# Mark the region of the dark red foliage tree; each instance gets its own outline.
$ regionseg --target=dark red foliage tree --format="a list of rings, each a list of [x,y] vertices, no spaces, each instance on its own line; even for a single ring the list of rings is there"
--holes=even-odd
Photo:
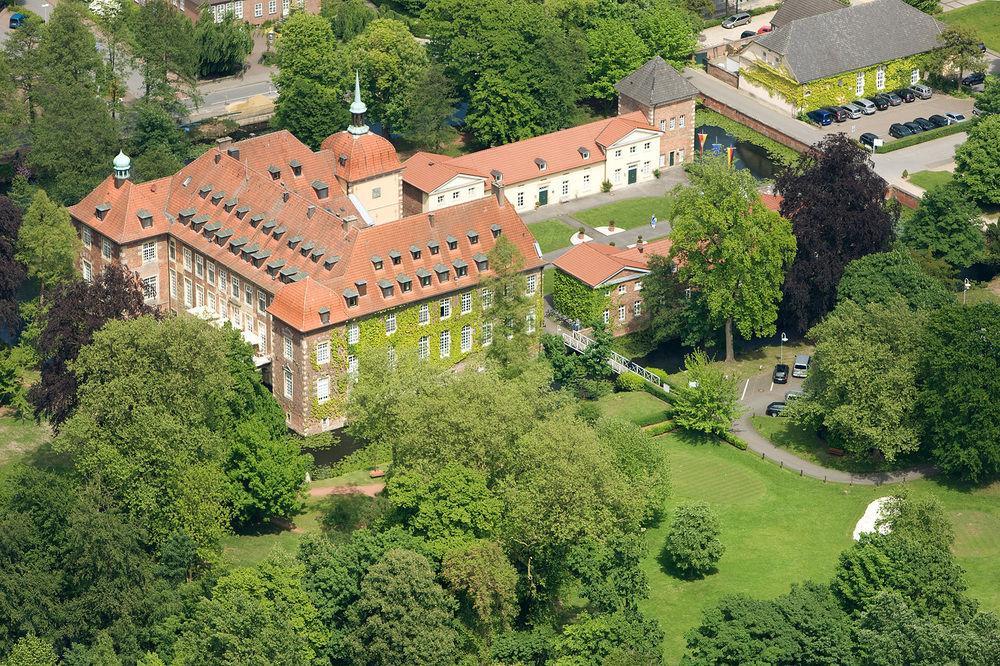
[[[14,258],[16,241],[21,222],[21,214],[15,205],[5,196],[0,196],[0,331],[5,331],[12,336],[18,331],[21,322],[18,314],[17,291],[24,278],[24,269]]]
[[[796,258],[786,274],[779,325],[790,332],[802,334],[836,305],[836,289],[846,264],[865,255],[888,250],[893,240],[895,225],[898,219],[898,208],[886,202],[886,183],[870,168],[868,152],[859,144],[842,133],[827,136],[815,146],[816,153],[803,155],[796,164],[780,173],[776,179],[775,189],[783,198],[779,212],[791,221],[797,244]]]
[[[50,304],[46,311],[38,346],[41,360],[41,380],[30,389],[29,397],[38,415],[44,415],[56,429],[71,415],[77,404],[77,380],[67,365],[76,358],[81,348],[92,342],[93,334],[113,319],[125,320],[145,315],[160,316],[159,309],[145,305],[143,289],[136,275],[125,266],[116,263],[109,266],[92,282],[82,280],[59,285],[51,296]]]

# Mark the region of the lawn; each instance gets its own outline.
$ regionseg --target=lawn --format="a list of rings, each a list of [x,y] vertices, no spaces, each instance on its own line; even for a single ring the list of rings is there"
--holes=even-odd
[[[609,221],[614,220],[616,227],[631,229],[650,224],[650,215],[655,214],[659,222],[665,223],[669,216],[671,199],[665,197],[647,197],[623,200],[582,211],[572,214],[575,218],[587,225],[594,227],[608,226]]]
[[[538,242],[543,254],[562,248],[567,247],[571,244],[570,239],[574,230],[556,218],[542,221],[533,223],[527,225],[532,234]]]
[[[924,170],[909,175],[909,181],[917,186],[927,190],[937,186],[946,184],[952,180],[953,174],[946,171],[931,171]]]
[[[649,425],[667,420],[667,403],[643,391],[613,393],[597,399],[597,405],[606,416],[618,416],[640,425]]]
[[[37,424],[32,420],[23,420],[17,419],[12,416],[0,416],[0,466],[7,464],[25,455],[38,450],[41,445],[49,441],[51,434],[47,426]]]
[[[953,11],[945,12],[935,17],[947,24],[968,28],[976,32],[987,46],[994,51],[1000,50],[1000,3],[987,1],[979,3]]]
[[[683,581],[664,573],[657,558],[666,533],[666,523],[646,532],[648,550],[642,566],[651,580],[650,598],[643,603],[644,610],[657,618],[666,634],[664,649],[667,664],[677,664],[684,650],[684,634],[699,623],[703,611],[727,594],[742,593],[766,599],[787,592],[791,583],[812,579],[825,582],[833,576],[839,553],[851,544],[851,532],[870,500],[891,492],[886,488],[829,484],[797,476],[770,463],[725,445],[685,443],[671,434],[657,439],[667,447],[672,489],[668,509],[681,502],[700,500],[710,503],[719,513],[726,550],[717,573],[701,580]],[[929,480],[906,484],[917,495],[933,494],[941,500],[956,529],[955,552],[959,563],[967,570],[971,593],[989,610],[1000,610],[1000,583],[995,564],[1000,552],[1000,484],[973,492],[952,491]]]

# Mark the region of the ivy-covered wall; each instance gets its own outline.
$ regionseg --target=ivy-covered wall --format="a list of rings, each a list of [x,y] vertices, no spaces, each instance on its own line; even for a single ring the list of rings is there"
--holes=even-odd
[[[610,300],[602,290],[596,290],[557,268],[554,273],[553,290],[553,306],[558,312],[571,319],[578,319],[585,328],[600,322],[603,311],[610,308]]]
[[[880,92],[886,92],[910,85],[912,69],[919,69],[922,76],[925,70],[926,54],[903,58],[813,81],[803,84],[798,83],[785,73],[760,61],[756,62],[741,72],[742,76],[775,92],[804,112],[827,106],[844,104],[860,97],[870,97]],[[886,68],[884,89],[876,89],[877,69],[882,66]],[[858,95],[856,89],[857,72],[865,72],[864,94]]]

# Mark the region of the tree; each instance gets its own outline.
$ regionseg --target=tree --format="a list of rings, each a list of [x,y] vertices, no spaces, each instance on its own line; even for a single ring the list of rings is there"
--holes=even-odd
[[[923,12],[929,14],[936,14],[941,12],[940,0],[905,0],[906,3]]]
[[[8,57],[0,50],[0,148],[5,154],[16,151],[24,142],[28,118],[26,101],[22,96],[17,86]]]
[[[20,327],[21,322],[18,312],[18,304],[17,293],[26,271],[16,258],[16,246],[21,224],[21,213],[10,199],[0,195],[0,330],[13,335]]]
[[[136,16],[134,30],[134,55],[144,82],[144,97],[167,104],[176,103],[177,85],[193,90],[198,68],[199,51],[195,40],[193,26],[190,20],[183,12],[178,12],[167,0],[151,0],[140,5]]]
[[[318,148],[324,139],[343,128],[347,124],[348,116],[341,94],[336,90],[307,79],[293,79],[280,88],[272,123],[274,127],[286,129],[312,148]]]
[[[980,116],[995,115],[1000,114],[1000,76],[994,75],[990,75],[986,77],[984,90],[975,96],[975,107],[980,111]]]
[[[675,0],[653,0],[648,10],[642,12],[636,23],[636,31],[653,53],[660,56],[676,68],[681,69],[689,62],[698,44],[697,37],[701,29],[702,21],[689,11],[681,8]]]
[[[165,144],[154,144],[147,150],[132,160],[132,169],[131,178],[133,182],[140,183],[170,176],[178,172],[185,165]]]
[[[657,664],[662,662],[662,647],[663,633],[657,622],[642,615],[639,611],[633,609],[613,613],[593,615],[585,611],[571,623],[567,624],[555,642],[555,652],[561,657],[553,663],[566,663],[596,666],[611,664]]]
[[[643,306],[649,320],[648,328],[655,342],[678,340],[685,346],[703,345],[707,347],[713,345],[715,329],[711,324],[706,302],[701,292],[690,289],[678,277],[677,267],[670,258],[660,255],[651,255],[648,261],[649,274],[643,279]]]
[[[954,306],[931,313],[922,337],[917,369],[918,386],[917,411],[924,441],[930,450],[935,463],[947,474],[977,483],[986,483],[1000,476],[1000,406],[997,399],[1000,394],[1000,349],[997,342],[1000,337],[1000,306],[989,302],[967,307]]]
[[[587,53],[589,64],[586,82],[585,96],[604,102],[609,107],[617,98],[617,92],[613,85],[639,67],[648,59],[650,53],[645,42],[638,36],[629,23],[619,20],[604,19],[598,22],[587,34]]]
[[[369,570],[361,585],[361,596],[351,609],[354,627],[348,640],[353,663],[363,665],[388,664],[434,664],[455,663],[459,661],[459,639],[455,618],[456,603],[435,580],[434,571],[427,559],[411,551],[396,549],[390,551]]]
[[[39,190],[23,219],[18,232],[16,259],[25,266],[28,275],[39,280],[42,300],[46,291],[74,277],[76,273],[75,264],[80,247],[80,242],[71,223],[68,211],[58,204],[50,200],[43,190]]]
[[[375,9],[367,5],[361,0],[322,0],[320,14],[329,21],[334,34],[338,40],[349,41],[363,31],[367,25],[377,18],[378,14]]]
[[[202,13],[194,28],[194,38],[198,54],[198,75],[203,78],[220,77],[242,72],[246,59],[254,48],[249,24],[227,12],[220,21],[216,21],[211,11],[206,9]]]
[[[529,317],[537,321],[538,316],[533,298],[527,295],[527,279],[522,273],[524,258],[516,246],[504,236],[500,236],[488,255],[489,265],[494,274],[483,282],[483,288],[488,289],[492,300],[486,312],[484,325],[492,327],[493,339],[487,354],[509,372],[515,373],[529,359],[524,352],[535,344],[527,330]]]
[[[100,329],[111,319],[127,319],[156,314],[156,309],[145,305],[143,289],[135,273],[120,264],[108,265],[93,282],[79,280],[60,284],[51,295],[52,306],[45,312],[43,327],[38,343],[42,360],[40,381],[31,388],[31,400],[38,414],[43,414],[56,429],[71,415],[77,404],[77,377],[69,368],[81,349],[92,341],[94,333]]]
[[[979,208],[968,199],[962,187],[952,182],[932,189],[921,200],[916,212],[906,223],[901,235],[902,243],[915,250],[929,250],[935,258],[940,258],[955,267],[967,267],[981,258],[985,251],[984,237],[981,229],[983,222]]]
[[[93,91],[97,90],[98,73],[102,68],[102,60],[96,48],[96,41],[85,22],[85,10],[78,4],[67,3],[61,6],[56,5],[47,24],[45,33],[40,45],[40,64],[46,69],[43,73],[43,82],[48,86],[58,81],[71,87],[81,87]]]
[[[742,410],[739,404],[738,378],[711,364],[703,350],[697,350],[685,357],[685,371],[688,384],[673,391],[673,420],[679,426],[686,429],[713,435],[720,437],[727,433]]]
[[[507,630],[517,615],[517,591],[518,575],[499,545],[490,541],[475,541],[445,554],[442,561],[441,576],[446,585],[460,600],[462,613],[470,625],[478,629],[482,635],[489,637],[495,632]]]
[[[675,570],[685,577],[701,577],[715,570],[716,565],[725,551],[725,547],[720,540],[721,528],[716,513],[704,502],[679,505],[675,510],[673,519],[663,547],[663,552]]]
[[[940,281],[924,273],[911,255],[900,247],[889,252],[872,254],[853,261],[847,265],[837,288],[838,303],[849,299],[862,306],[872,303],[887,305],[901,296],[912,309],[933,309],[954,303],[954,298]]]
[[[781,214],[791,221],[796,241],[796,256],[785,277],[781,314],[783,327],[802,334],[833,308],[836,302],[836,289],[847,264],[865,255],[889,250],[899,212],[885,203],[886,183],[868,166],[868,155],[864,148],[844,134],[833,134],[816,145],[817,153],[802,154],[797,164],[781,171],[776,178],[776,190],[782,195]],[[838,195],[847,190],[853,192],[850,197]]]
[[[110,104],[112,117],[117,118],[121,111],[123,98],[127,90],[125,83],[130,72],[133,61],[130,51],[133,38],[132,32],[137,11],[137,4],[126,0],[106,0],[93,3],[91,10],[104,47],[105,66],[100,77],[101,87]]]
[[[4,662],[5,666],[57,666],[59,660],[50,642],[37,637],[31,633],[18,640],[10,654]]]
[[[352,69],[360,71],[364,98],[370,116],[382,124],[384,135],[390,136],[392,131],[403,124],[407,115],[406,102],[410,97],[409,90],[424,74],[430,63],[425,47],[416,41],[406,25],[400,21],[379,18],[370,23],[363,32],[346,44],[343,55]]]
[[[964,187],[970,198],[984,204],[1000,204],[1000,115],[988,115],[982,119],[969,131],[967,140],[956,149],[955,157],[957,182]]]
[[[465,122],[480,144],[487,146],[494,146],[519,141],[544,133],[540,118],[542,112],[527,86],[523,82],[506,80],[498,73],[486,72],[475,84],[470,93],[470,109]]]
[[[405,138],[418,147],[433,150],[438,150],[453,139],[457,133],[451,122],[457,101],[452,84],[440,66],[432,63],[420,75],[414,84],[408,88],[407,97],[404,106],[405,115],[399,128]]]
[[[886,305],[871,303],[863,307],[852,301],[843,301],[828,317],[809,332],[809,337],[817,341],[810,373],[804,384],[806,395],[792,406],[792,417],[815,428],[822,428],[832,445],[862,457],[880,457],[889,462],[918,449],[920,443],[914,416],[916,398],[915,369],[918,342],[924,319],[923,312],[912,312],[900,298]]]
[[[733,342],[733,326],[745,337],[774,334],[784,268],[795,256],[796,242],[789,222],[764,206],[756,189],[756,182],[748,172],[731,169],[724,161],[712,159],[691,167],[691,185],[677,189],[672,213],[671,258],[677,260],[680,278],[704,293],[712,320],[725,322],[726,361],[734,361]]]
[[[957,70],[956,89],[960,89],[964,71],[984,71],[986,60],[980,48],[981,39],[974,29],[962,26],[947,26],[937,38],[941,46],[930,52],[926,68],[943,76]]]
[[[8,33],[4,50],[11,77],[26,102],[29,121],[35,121],[38,103],[37,93],[40,86],[44,70],[42,63],[41,44],[46,34],[46,25],[41,17],[31,12],[24,12],[27,17],[24,23],[15,31]]]

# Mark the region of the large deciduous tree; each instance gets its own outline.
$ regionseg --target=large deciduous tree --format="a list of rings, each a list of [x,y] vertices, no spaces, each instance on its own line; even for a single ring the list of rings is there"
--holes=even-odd
[[[587,34],[587,53],[589,65],[585,96],[602,101],[609,106],[618,98],[614,84],[642,65],[651,54],[646,44],[636,33],[632,26],[623,21],[607,19],[598,22]]]
[[[989,115],[982,119],[969,132],[967,140],[956,149],[955,157],[957,181],[966,191],[971,198],[983,204],[1000,204],[1000,115]]]
[[[145,97],[164,103],[176,103],[177,88],[193,89],[198,69],[198,52],[191,20],[182,12],[178,12],[167,0],[151,0],[140,5],[134,25],[135,48],[132,53],[139,65],[139,71],[143,78]]]
[[[885,201],[886,183],[869,167],[867,153],[859,144],[843,134],[835,134],[826,138],[816,146],[817,152],[804,154],[796,164],[780,173],[776,180],[776,190],[783,196],[780,213],[791,221],[796,240],[796,256],[786,275],[783,288],[782,323],[785,328],[801,334],[821,319],[836,304],[836,290],[845,267],[849,262],[871,253],[886,251],[891,245],[897,214]]]
[[[24,268],[16,258],[16,249],[21,223],[21,213],[11,200],[4,196],[0,196],[0,329],[12,335],[20,328],[21,321],[18,312],[17,292],[25,275]]]
[[[968,198],[963,188],[956,183],[952,182],[929,190],[921,200],[916,213],[906,222],[901,234],[902,243],[913,249],[929,251],[933,257],[941,259],[955,267],[967,267],[981,259],[985,251],[985,241],[981,229],[983,222],[980,209]]]
[[[649,321],[648,330],[655,342],[678,340],[685,346],[714,346],[717,329],[712,326],[703,293],[691,289],[679,279],[676,264],[668,257],[653,254],[648,261],[650,275],[643,280],[643,308]]]
[[[981,39],[974,29],[962,26],[947,26],[938,37],[939,47],[930,52],[927,68],[941,75],[949,75],[957,70],[956,88],[961,88],[961,79],[966,71],[981,71],[985,69],[986,59],[980,47]]]
[[[693,165],[691,172],[691,185],[676,189],[672,214],[671,257],[678,261],[680,278],[704,294],[712,319],[725,327],[726,361],[734,360],[733,340],[734,326],[744,338],[774,334],[785,268],[795,256],[796,242],[790,222],[764,206],[757,191],[757,184],[749,172],[733,170],[723,160],[713,159]]]
[[[493,275],[484,282],[484,288],[488,289],[492,300],[486,312],[485,323],[492,327],[493,338],[488,355],[511,373],[516,373],[528,360],[526,350],[531,348],[532,344],[528,328],[528,317],[536,318],[534,297],[526,294],[526,278],[521,272],[524,265],[524,258],[518,248],[504,236],[500,236],[496,244],[489,252],[488,259]]]
[[[688,430],[721,436],[728,432],[741,411],[739,403],[738,377],[725,373],[723,369],[710,364],[704,351],[696,350],[685,358],[685,378],[688,382],[688,386],[682,386],[672,393],[672,418],[677,425]]]
[[[701,577],[713,571],[726,548],[720,539],[721,529],[717,514],[705,502],[698,502],[677,507],[663,547],[663,553],[669,561],[671,567],[684,577]]]
[[[24,99],[30,120],[35,121],[38,104],[37,97],[43,74],[41,45],[48,28],[41,17],[29,12],[25,21],[18,30],[8,33],[4,47],[4,51],[12,80]]]
[[[918,381],[920,385],[917,406],[925,444],[929,447],[934,461],[947,474],[979,483],[985,483],[1000,476],[1000,306],[992,303],[982,303],[972,306],[947,308],[932,313],[925,328],[917,368]]]
[[[198,72],[201,77],[206,78],[225,76],[241,72],[246,60],[253,48],[250,25],[228,12],[220,21],[216,21],[211,11],[207,9],[202,12],[194,28],[194,38],[198,54]]]
[[[888,252],[872,254],[851,262],[845,269],[837,289],[837,301],[850,300],[862,306],[872,303],[888,304],[901,296],[912,309],[932,309],[954,303],[954,298],[940,281],[924,273],[911,255],[901,247]]]
[[[404,116],[399,129],[405,138],[419,148],[437,150],[454,138],[457,132],[451,123],[457,100],[454,93],[454,86],[439,65],[432,63],[420,74],[414,84],[409,87],[404,108]]]
[[[981,116],[1000,114],[1000,76],[996,75],[991,75],[986,77],[984,88],[982,92],[976,95],[975,106],[979,111]]]
[[[344,41],[349,41],[363,31],[368,24],[377,18],[378,14],[375,8],[368,5],[362,0],[322,0],[320,14],[330,22],[333,32],[337,39]]]
[[[49,199],[44,190],[39,190],[23,218],[18,233],[16,248],[16,259],[26,267],[28,275],[38,280],[41,290],[40,298],[44,299],[46,291],[74,277],[76,273],[75,264],[80,246],[80,241],[70,221],[69,213],[65,208]]]

